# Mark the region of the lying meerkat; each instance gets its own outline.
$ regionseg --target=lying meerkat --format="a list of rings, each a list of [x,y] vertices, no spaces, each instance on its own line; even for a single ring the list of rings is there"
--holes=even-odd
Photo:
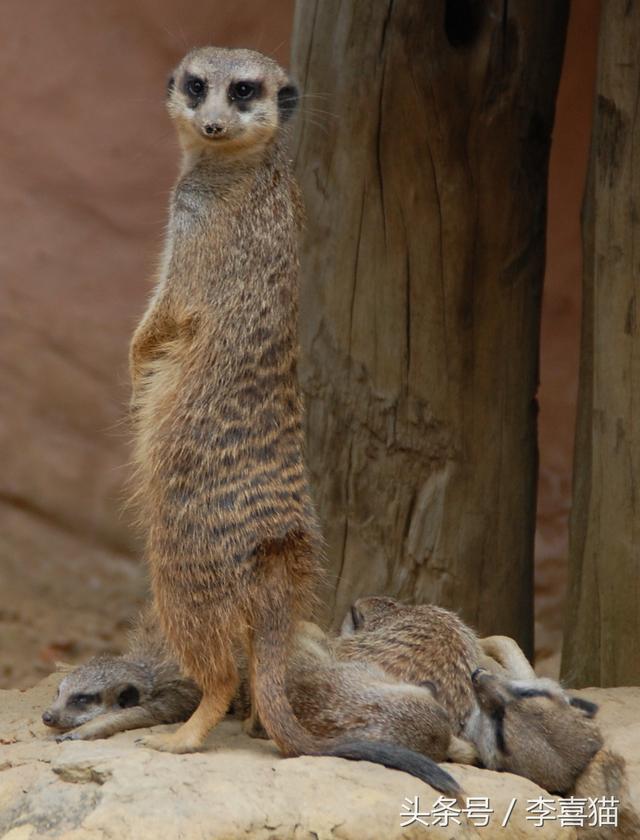
[[[430,686],[420,686],[400,681],[372,663],[338,661],[333,654],[329,638],[314,624],[302,621],[298,626],[287,674],[287,693],[295,713],[302,724],[318,737],[335,737],[347,734],[351,737],[400,744],[438,761],[444,761],[449,757],[451,728],[447,713],[435,699]]]
[[[41,716],[47,726],[61,730],[57,740],[77,740],[108,737],[122,731],[184,721],[195,711],[201,698],[201,692],[194,682],[182,674],[175,659],[170,655],[159,629],[157,618],[151,607],[143,611],[129,636],[127,653],[121,656],[100,655],[75,668],[63,666],[64,675],[52,704]]]
[[[444,793],[457,797],[461,791],[454,779],[436,763],[447,758],[452,747],[451,727],[446,713],[427,687],[403,683],[372,664],[336,661],[327,638],[317,625],[301,621],[296,628],[287,669],[286,693],[297,719],[314,736],[320,738],[340,738],[346,743],[358,743],[353,758],[361,756],[363,742],[371,744],[365,759],[409,772]],[[152,611],[146,611],[133,633],[129,653],[119,657],[98,657],[66,674],[51,707],[42,714],[45,725],[63,730],[56,740],[103,738],[121,731],[186,720],[199,703],[201,693],[194,682],[184,677],[168,653]],[[251,709],[250,691],[246,677],[232,705],[236,717],[244,717]],[[246,720],[245,728],[254,737],[268,737],[253,715]],[[240,673],[246,672],[246,663],[239,661]]]
[[[477,667],[469,678],[472,694],[471,711],[463,727],[463,738],[456,737],[444,708],[436,701],[440,685],[437,674],[432,674],[428,647],[415,646],[410,672],[427,685],[408,685],[371,662],[337,658],[345,640],[328,638],[315,624],[300,622],[287,672],[287,695],[300,722],[318,737],[346,735],[373,740],[386,740],[423,753],[436,761],[447,760],[476,764],[478,757],[485,768],[521,774],[554,793],[588,796],[616,795],[621,801],[621,824],[636,825],[637,816],[628,803],[623,760],[602,746],[602,739],[594,720],[596,705],[571,696],[552,681],[537,679],[522,652],[514,641],[500,636],[478,641],[478,659],[495,673]],[[64,679],[55,703],[43,716],[44,721],[62,728],[82,724],[59,738],[107,737],[117,731],[145,726],[187,718],[198,699],[198,691],[172,664],[152,619],[148,613],[133,635],[132,650],[124,657],[116,658],[111,668],[107,657],[99,658],[102,692],[97,691],[96,671],[91,662],[76,669]],[[345,625],[350,636],[349,655],[353,656],[354,634],[363,640],[373,625],[381,632],[387,599],[365,599],[376,602],[358,604]],[[127,699],[139,694],[139,707],[113,709],[107,699],[119,697],[124,685]],[[236,699],[234,711],[238,717],[251,710],[247,684]],[[79,709],[75,701],[78,692],[97,698],[87,708]],[[389,665],[389,644],[381,637],[379,655]],[[264,736],[255,718],[247,721],[250,734]],[[141,664],[145,679],[154,674],[155,696],[141,679]],[[393,612],[415,613],[415,609],[392,602]],[[430,785],[443,789],[443,780],[431,770]],[[403,639],[394,620],[395,645]],[[362,648],[370,658],[375,651],[369,643]],[[152,710],[150,700],[154,695],[157,699]],[[431,673],[436,679],[421,679]]]
[[[463,733],[465,723],[476,705],[474,692],[470,676],[483,659],[483,653],[475,633],[455,614],[442,608],[430,605],[407,606],[389,597],[376,596],[360,599],[353,604],[342,623],[340,635],[332,644],[337,659],[363,661],[376,664],[392,675],[407,682],[432,684],[438,699],[449,715],[455,736]]]
[[[524,776],[552,793],[565,794],[574,789],[578,778],[603,745],[602,736],[594,720],[598,707],[588,701],[572,697],[551,679],[513,680],[499,677],[479,667],[471,677],[477,704],[465,726],[465,735],[475,745],[483,765],[489,769],[509,772]]]
[[[594,720],[598,707],[589,701],[570,695],[551,679],[511,680],[480,669],[471,677],[479,707],[472,715],[466,727],[466,736],[471,738],[485,768],[509,772],[524,776],[553,794],[588,799],[612,797],[618,800],[618,826],[581,828],[577,834],[586,840],[637,840],[640,836],[640,818],[632,804],[626,776],[624,759],[603,745],[602,735]]]
[[[619,800],[619,827],[585,829],[579,836],[593,840],[640,838],[640,820],[631,803],[622,758],[606,748],[595,720],[597,705],[572,694],[552,680],[538,678],[516,641],[499,635],[477,640],[473,631],[451,612],[430,605],[408,606],[386,596],[358,599],[344,619],[340,636],[331,647],[338,658],[376,663],[400,679],[418,682],[430,681],[436,694],[459,727],[461,737],[471,742],[485,768],[523,775],[550,792],[581,797],[613,796]]]

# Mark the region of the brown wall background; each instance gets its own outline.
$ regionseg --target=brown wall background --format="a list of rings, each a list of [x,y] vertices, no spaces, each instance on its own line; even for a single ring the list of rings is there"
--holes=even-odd
[[[128,443],[124,419],[128,394],[126,359],[129,335],[144,306],[161,240],[168,192],[177,169],[176,145],[163,106],[164,79],[189,46],[206,43],[254,47],[287,64],[294,0],[263,0],[175,3],[168,0],[103,0],[99,3],[6,0],[0,7],[0,27],[5,36],[0,65],[5,82],[0,137],[0,228],[3,246],[0,250],[0,546],[0,685],[27,685],[61,658],[73,661],[122,644],[127,621],[144,596],[144,581],[133,530],[123,511]],[[597,0],[574,2],[560,95],[551,169],[549,263],[543,318],[540,433],[541,457],[537,584],[540,652],[548,659],[558,647],[570,487],[579,326],[580,255],[578,217],[586,161],[595,60]]]
[[[581,247],[580,214],[588,158],[595,79],[600,0],[578,0],[572,3],[562,76],[558,94],[549,179],[549,203],[546,270],[541,332],[539,441],[540,457],[536,543],[536,649],[538,669],[551,676],[558,674],[568,553],[568,518],[571,502],[571,487],[579,354],[582,256]]]

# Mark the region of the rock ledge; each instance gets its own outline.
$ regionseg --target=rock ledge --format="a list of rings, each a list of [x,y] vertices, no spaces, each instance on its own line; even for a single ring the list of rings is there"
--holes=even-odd
[[[327,758],[281,759],[272,744],[246,738],[236,721],[224,721],[210,737],[207,751],[183,757],[152,752],[136,743],[144,730],[121,734],[105,741],[55,743],[38,719],[60,679],[55,674],[28,691],[0,692],[0,835],[7,840],[118,838],[161,840],[231,840],[235,838],[318,840],[411,840],[421,838],[475,838],[509,840],[552,838],[563,840],[579,837],[575,828],[563,827],[558,819],[547,821],[541,828],[526,819],[527,800],[554,798],[524,778],[450,764],[467,797],[488,797],[494,812],[488,827],[478,827],[461,815],[461,825],[437,826],[415,822],[403,829],[401,811],[405,800],[418,798],[421,811],[430,811],[438,798],[438,793],[412,777],[374,765]],[[599,719],[609,745],[625,756],[635,805],[640,809],[640,689],[589,690],[584,694],[601,704]],[[518,799],[507,828],[500,825],[513,797]]]

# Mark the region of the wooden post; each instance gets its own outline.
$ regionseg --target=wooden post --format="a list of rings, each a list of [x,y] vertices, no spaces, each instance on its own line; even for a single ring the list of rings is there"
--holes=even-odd
[[[562,667],[562,677],[573,685],[640,685],[640,335],[639,331],[640,263],[640,3],[606,0],[602,4],[595,108],[588,181],[583,214],[584,261],[582,342],[574,475],[574,497],[570,528],[570,576]]]
[[[293,66],[304,95],[297,139],[297,168],[304,190],[309,219],[303,258],[302,335],[303,361],[301,375],[308,406],[308,446],[313,479],[329,547],[331,575],[327,611],[337,621],[355,596],[384,592],[420,602],[429,600],[457,609],[483,633],[512,633],[529,652],[532,646],[532,565],[537,463],[536,434],[539,317],[544,261],[548,155],[567,18],[566,0],[388,0],[298,0],[294,30]]]

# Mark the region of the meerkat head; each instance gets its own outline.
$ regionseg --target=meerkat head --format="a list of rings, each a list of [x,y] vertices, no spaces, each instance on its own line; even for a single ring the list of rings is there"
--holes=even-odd
[[[103,656],[95,658],[66,674],[59,685],[57,692],[52,704],[42,714],[43,723],[47,726],[61,730],[74,728],[106,712],[139,705],[148,697],[151,689],[149,675],[143,666],[114,657]]]
[[[296,108],[298,91],[283,69],[273,60],[253,50],[206,47],[193,50],[184,58],[168,82],[167,103],[168,111],[175,123],[183,146],[188,149],[209,150],[220,155],[264,148],[275,136]]]
[[[602,744],[601,733],[593,720],[598,707],[590,702],[570,695],[552,680],[542,679],[515,681],[499,677],[479,668],[471,675],[479,709],[470,722],[468,734],[476,745],[482,762],[490,769],[506,771],[525,776],[552,793],[563,794],[569,792]]]
[[[340,636],[349,636],[364,630],[372,630],[381,625],[384,621],[398,612],[404,606],[398,601],[390,597],[380,596],[372,596],[359,599],[352,604],[343,621],[340,632]]]

